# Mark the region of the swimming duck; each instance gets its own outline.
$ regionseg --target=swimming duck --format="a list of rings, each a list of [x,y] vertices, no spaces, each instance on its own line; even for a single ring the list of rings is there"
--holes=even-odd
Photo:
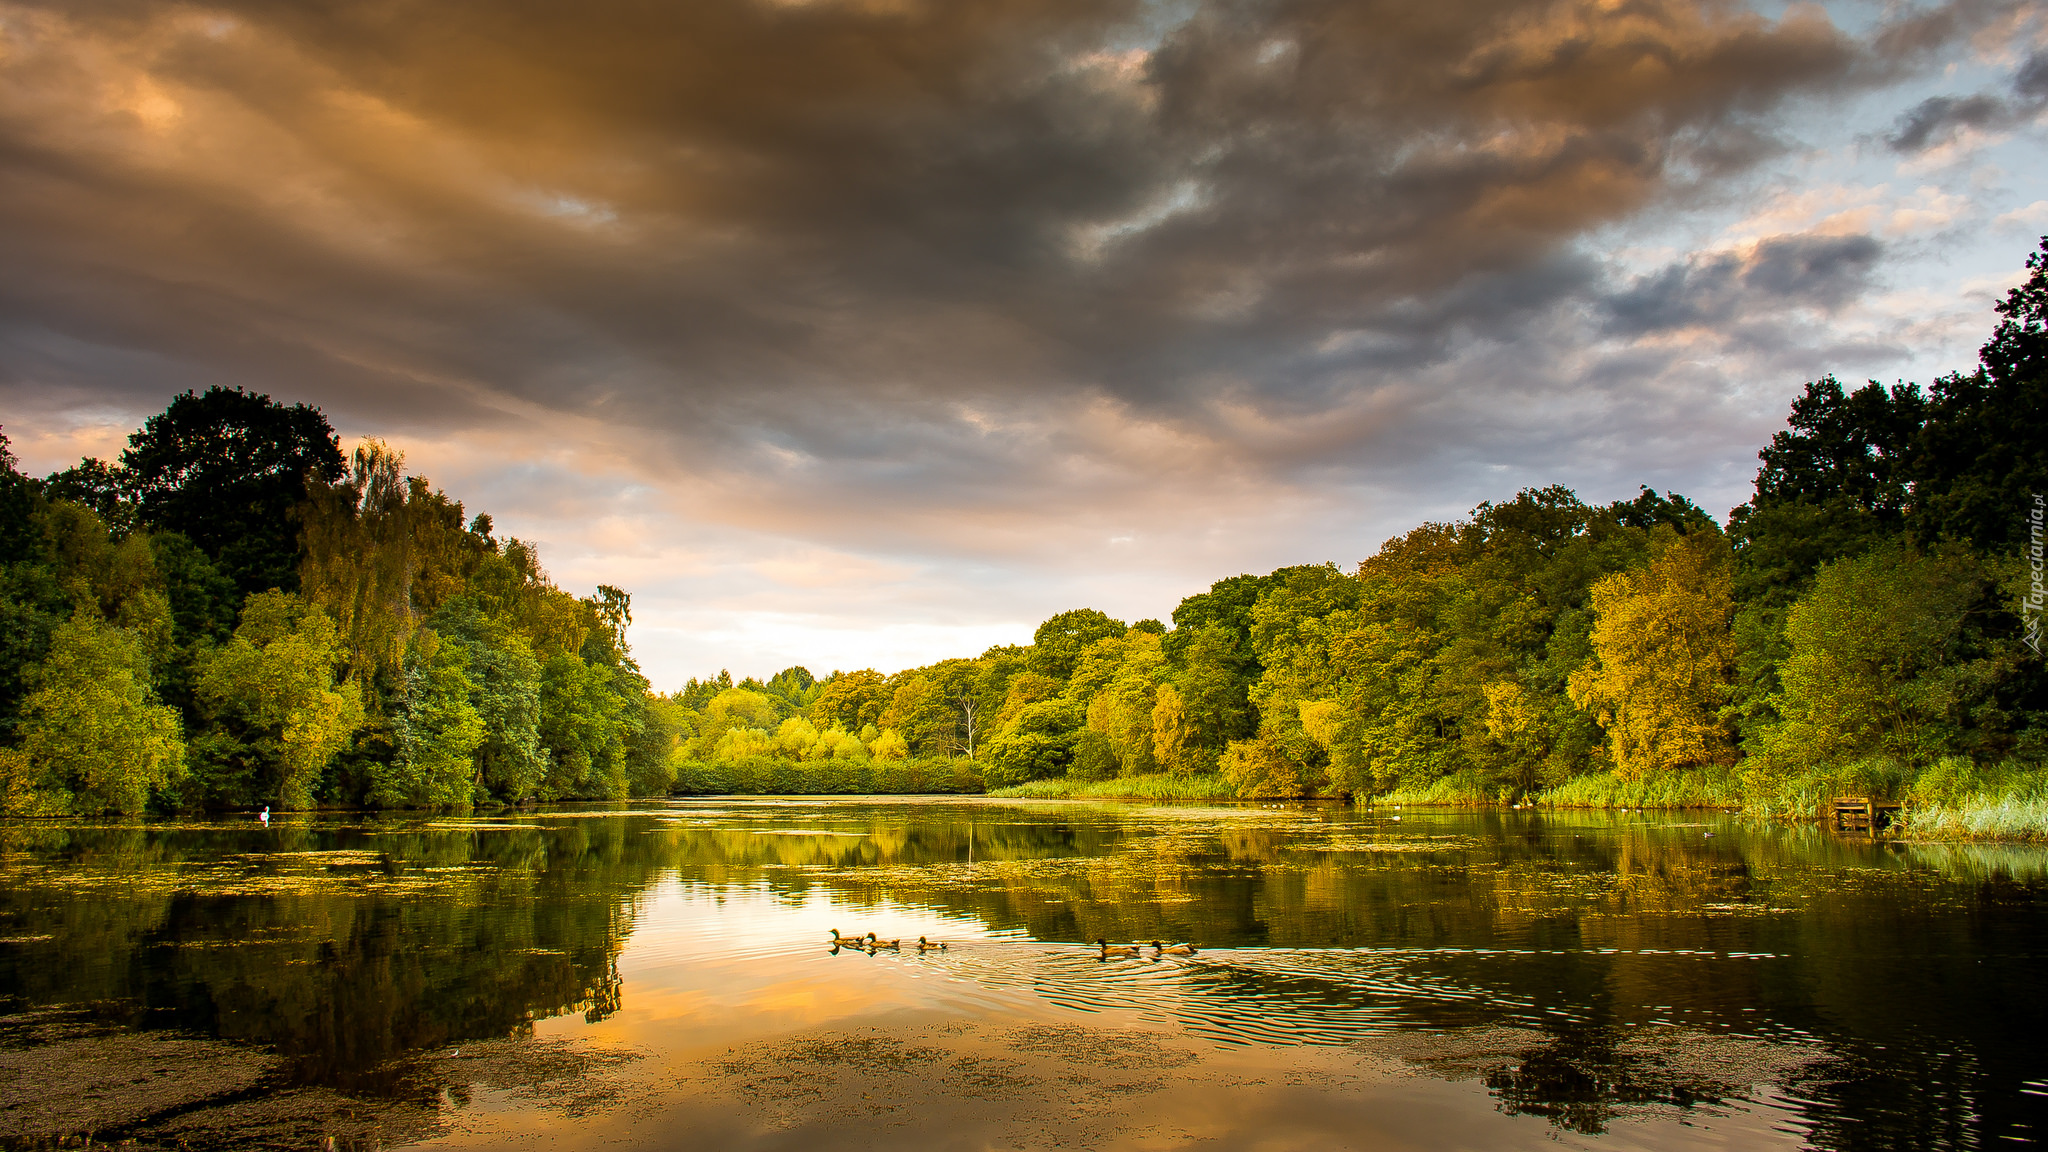
[[[944,942],[930,941],[924,936],[920,936],[917,942],[917,946],[920,951],[933,950],[946,950],[947,946]]]
[[[867,937],[861,936],[843,936],[836,928],[831,930],[832,936],[832,943],[836,946],[858,947],[865,946]],[[867,935],[872,937],[872,932]]]
[[[1099,951],[1099,959],[1118,958],[1131,958],[1139,956],[1141,950],[1135,945],[1124,945],[1112,946],[1106,943],[1106,939],[1100,938],[1096,941]]]
[[[877,939],[871,932],[866,941],[866,946],[871,949],[899,949],[901,942],[900,938],[884,940]]]
[[[1196,947],[1188,942],[1181,942],[1170,945],[1163,945],[1158,940],[1152,941],[1152,946],[1156,952],[1162,955],[1194,955],[1197,951]]]

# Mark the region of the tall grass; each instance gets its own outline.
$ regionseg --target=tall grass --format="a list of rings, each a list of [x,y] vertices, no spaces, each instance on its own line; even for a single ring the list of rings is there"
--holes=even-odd
[[[1493,805],[1500,802],[1496,788],[1483,781],[1476,773],[1459,772],[1419,785],[1403,785],[1373,799],[1381,803],[1469,807]]]
[[[1954,806],[1934,806],[1909,810],[1903,823],[1907,834],[1914,836],[2002,839],[2048,839],[2048,800],[2041,797],[1979,796]]]
[[[1082,781],[1064,777],[1032,781],[988,792],[991,797],[1035,799],[1139,799],[1159,801],[1174,801],[1236,799],[1236,791],[1219,775],[1176,777],[1166,773],[1095,781]]]
[[[1744,802],[1740,777],[1731,769],[1695,769],[1660,775],[1651,779],[1623,780],[1609,772],[1580,776],[1536,796],[1538,804],[1563,808],[1685,808],[1742,806]]]
[[[1916,778],[1906,796],[1905,829],[1912,836],[2002,839],[2048,839],[2048,767],[2008,761],[1982,765],[1961,757],[1949,757],[1937,762]]]
[[[1915,840],[2048,840],[2048,767],[2009,761],[1982,765],[1962,757],[1949,757],[1918,770],[1889,759],[1813,768],[1778,777],[1729,767],[1689,770],[1628,782],[1606,773],[1578,777],[1536,795],[1536,803],[1557,808],[1657,808],[1742,807],[1747,814],[1765,819],[1814,820],[1835,795],[1865,795],[1904,803],[1900,831]],[[987,791],[976,763],[962,759],[920,758],[891,761],[793,761],[758,757],[724,762],[679,761],[673,793],[685,795],[734,794],[834,795],[973,794]],[[1209,801],[1237,799],[1236,792],[1221,774],[1179,778],[1164,773],[1096,781],[1056,777],[988,791],[994,797],[1032,799],[1128,799],[1158,801]],[[1374,799],[1382,803],[1484,808],[1504,802],[1496,787],[1476,772],[1460,772],[1424,784],[1404,786]]]

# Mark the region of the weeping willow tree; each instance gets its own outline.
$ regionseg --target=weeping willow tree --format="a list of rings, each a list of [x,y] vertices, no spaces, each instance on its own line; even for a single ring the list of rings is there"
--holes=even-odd
[[[339,483],[312,482],[302,514],[303,559],[300,572],[301,593],[335,620],[344,645],[349,679],[371,691],[381,678],[395,682],[417,623],[413,602],[415,550],[403,456],[376,440],[367,440],[353,451],[347,475]]]

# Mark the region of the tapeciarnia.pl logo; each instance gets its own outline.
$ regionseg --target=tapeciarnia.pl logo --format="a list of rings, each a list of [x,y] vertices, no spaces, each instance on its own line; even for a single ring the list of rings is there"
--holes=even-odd
[[[2032,496],[2032,505],[2028,516],[2029,536],[2028,556],[2031,578],[2029,592],[2023,604],[2024,638],[2037,657],[2041,655],[2042,612],[2048,605],[2048,589],[2044,589],[2044,512],[2048,512],[2043,495],[2035,492]]]

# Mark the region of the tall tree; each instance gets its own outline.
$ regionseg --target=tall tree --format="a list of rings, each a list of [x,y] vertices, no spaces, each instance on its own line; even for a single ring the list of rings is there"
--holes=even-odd
[[[1609,737],[1617,776],[1634,781],[1677,768],[1733,762],[1736,746],[1721,710],[1731,696],[1735,659],[1729,549],[1719,532],[1697,532],[1681,537],[1665,528],[1652,544],[1656,554],[1646,567],[1614,574],[1593,585],[1592,598],[1597,621],[1590,634],[1594,658],[1570,676],[1569,689],[1572,702],[1596,712]]]
[[[880,719],[892,700],[893,692],[886,677],[871,668],[836,674],[822,682],[810,705],[809,718],[822,729],[837,725],[850,732],[857,732],[867,725],[879,725]]]
[[[1980,352],[1980,370],[1969,375],[1953,374],[1936,382],[1920,452],[1918,518],[1923,540],[1946,538],[1965,541],[1984,553],[2006,552],[2025,540],[2022,516],[2032,493],[2048,492],[2048,237],[2043,238],[2040,249],[2028,257],[2029,278],[1995,308],[2002,320]]]
[[[1793,402],[1786,430],[1777,433],[1761,452],[1753,500],[1730,513],[1729,532],[1736,544],[1735,594],[1739,600],[1781,608],[1803,593],[1820,566],[1833,558],[1858,552],[1904,530],[1913,503],[1917,451],[1928,406],[1917,385],[1884,386],[1873,382],[1851,392],[1829,375],[1807,384],[1804,393]]]
[[[347,648],[349,678],[373,689],[380,672],[395,683],[416,623],[413,587],[416,571],[414,539],[401,454],[390,451],[381,441],[367,440],[353,451],[348,476],[336,484],[316,475],[308,483],[308,498],[302,510],[300,584],[302,594],[336,621]]]
[[[1032,671],[1061,680],[1071,677],[1083,654],[1098,640],[1122,636],[1128,629],[1124,623],[1094,609],[1077,609],[1058,614],[1045,621],[1036,629],[1030,655],[1030,667]]]
[[[1790,650],[1782,670],[1784,723],[1763,740],[1770,759],[1782,765],[1840,765],[1866,757],[1887,756],[1922,764],[1944,753],[1965,750],[1956,743],[1970,714],[2000,672],[1996,659],[1967,659],[1965,618],[1987,582],[1980,563],[1967,553],[1923,554],[1900,542],[1825,565],[1809,593],[1790,610],[1786,629]]]
[[[292,522],[294,509],[306,498],[308,477],[335,483],[345,472],[338,439],[320,410],[301,403],[287,408],[264,395],[216,387],[199,396],[186,391],[130,438],[121,460],[145,522],[182,533],[207,552],[244,593],[297,588],[298,535]]]
[[[485,719],[472,702],[478,687],[471,678],[470,646],[457,641],[443,641],[431,629],[421,631],[406,661],[405,711],[396,719],[398,754],[379,776],[370,797],[381,806],[405,805],[468,808],[477,794],[480,770],[475,755],[492,735]]]

